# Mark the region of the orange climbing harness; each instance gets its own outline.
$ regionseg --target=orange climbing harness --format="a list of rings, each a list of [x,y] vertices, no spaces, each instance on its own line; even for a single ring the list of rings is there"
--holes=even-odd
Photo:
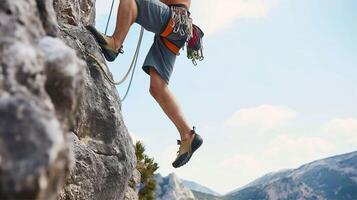
[[[170,5],[171,13],[171,17],[166,26],[164,30],[160,35],[161,40],[168,49],[175,54],[178,55],[180,50],[180,47],[179,47],[167,38],[171,33],[176,33],[183,37],[186,36],[190,37],[191,35],[192,19],[190,18],[190,14],[186,7],[184,7],[181,5]]]
[[[161,37],[168,37],[173,31],[175,24],[176,24],[173,18],[170,18],[170,19],[165,29],[161,34]]]
[[[173,53],[177,55],[179,54],[180,48],[168,39],[167,38],[173,31],[176,23],[173,18],[170,18],[170,19],[165,29],[160,35],[162,37],[160,37],[165,46]]]
[[[192,23],[192,19],[189,12],[186,7],[174,5],[170,6],[172,13],[172,15],[164,30],[160,35],[161,40],[168,49],[174,54],[179,55],[180,48],[174,43],[167,38],[171,33],[176,33],[181,35],[179,36],[187,36],[186,47],[187,45],[187,57],[192,60],[193,64],[197,66],[197,61],[201,61],[204,59],[203,52],[203,44],[202,39],[204,35],[203,31],[197,26]]]
[[[179,55],[180,48],[177,46],[175,44],[165,37],[161,37],[161,39],[165,46],[173,53],[177,55]]]

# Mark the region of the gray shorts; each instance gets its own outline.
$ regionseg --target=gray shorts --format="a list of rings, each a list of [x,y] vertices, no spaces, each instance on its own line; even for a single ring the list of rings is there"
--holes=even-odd
[[[149,31],[155,33],[154,41],[147,55],[142,68],[148,74],[151,67],[155,68],[163,80],[169,83],[170,77],[172,73],[176,58],[177,55],[170,51],[161,40],[160,35],[166,27],[171,17],[171,10],[169,6],[163,3],[158,0],[136,0],[138,7],[138,16],[136,22]],[[178,47],[182,48],[185,44],[187,36],[181,36],[177,33],[172,33],[166,38]]]

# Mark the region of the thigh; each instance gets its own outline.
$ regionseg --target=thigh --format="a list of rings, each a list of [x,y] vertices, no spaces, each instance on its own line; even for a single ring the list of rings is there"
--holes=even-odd
[[[171,52],[162,42],[159,36],[155,36],[154,42],[147,55],[143,65],[143,70],[148,74],[150,74],[150,68],[154,68],[161,77],[168,84],[173,70],[176,58],[176,55]]]
[[[142,26],[147,30],[151,32],[159,34],[163,31],[171,17],[171,11],[169,7],[165,4],[161,2],[158,0],[136,0],[136,1],[138,8],[138,16],[136,20],[136,22]]]
[[[164,87],[168,86],[167,85],[166,81],[162,79],[160,75],[155,68],[151,67],[150,70],[149,75],[150,73],[150,85],[153,86],[160,87],[160,88]]]

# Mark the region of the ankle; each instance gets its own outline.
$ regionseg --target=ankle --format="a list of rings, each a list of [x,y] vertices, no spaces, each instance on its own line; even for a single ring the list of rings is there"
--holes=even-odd
[[[189,141],[192,137],[191,131],[190,133],[189,131],[188,133],[181,135],[181,141],[186,142],[184,141]]]
[[[119,42],[121,41],[114,35],[112,36],[113,42],[113,48],[117,51],[119,51],[121,49],[122,43],[123,42]]]

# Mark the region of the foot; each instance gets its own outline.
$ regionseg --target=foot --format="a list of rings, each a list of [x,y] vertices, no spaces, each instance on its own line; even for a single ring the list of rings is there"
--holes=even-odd
[[[183,141],[178,140],[178,145],[180,145],[179,152],[178,150],[177,156],[175,160],[172,164],[174,168],[177,168],[182,166],[186,164],[190,159],[195,151],[202,145],[203,141],[203,140],[200,135],[198,135],[195,131],[195,126],[191,132],[191,138],[187,140]]]
[[[91,26],[86,26],[87,30],[89,30],[93,35],[100,46],[102,50],[102,52],[106,59],[107,60],[110,62],[114,61],[120,52],[121,54],[123,53],[122,46],[119,48],[115,45],[115,41],[114,38],[103,34],[98,31],[95,27]]]

